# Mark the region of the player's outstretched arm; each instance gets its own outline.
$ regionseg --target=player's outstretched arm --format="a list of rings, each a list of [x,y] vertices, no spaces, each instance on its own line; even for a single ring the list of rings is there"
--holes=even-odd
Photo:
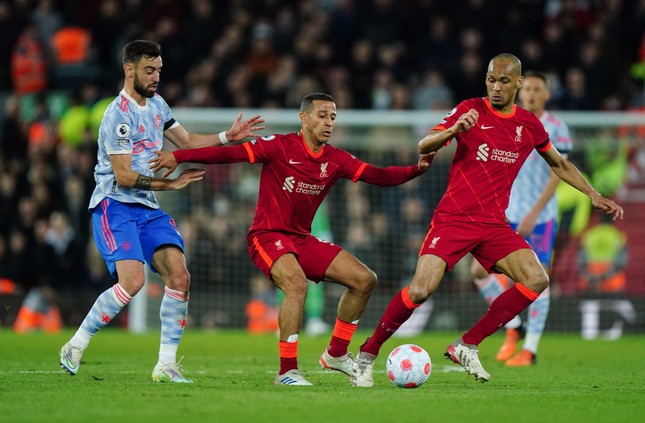
[[[132,187],[135,188],[154,191],[179,190],[194,182],[202,180],[205,172],[203,169],[185,169],[178,178],[174,179],[158,178],[149,177],[144,175],[138,174],[137,178]]]
[[[372,165],[367,164],[358,179],[363,182],[381,186],[394,186],[402,184],[420,175],[429,169],[435,154],[433,153],[421,155],[417,164],[409,166],[391,166],[383,168],[376,167]]]
[[[612,200],[606,198],[599,194],[589,183],[574,165],[565,158],[561,156],[556,148],[552,147],[545,152],[539,152],[547,162],[556,175],[565,182],[587,195],[591,200],[593,206],[602,210],[613,217],[614,220],[623,218],[623,208],[617,204]]]
[[[172,152],[167,152],[156,150],[152,151],[157,156],[149,161],[150,165],[149,168],[155,173],[164,168],[168,170],[161,176],[166,177],[174,171],[179,163],[187,162],[211,164],[226,163],[251,162],[250,154],[245,142],[244,144],[233,145],[225,147],[208,147],[193,149],[179,150]]]
[[[129,154],[111,155],[110,158],[117,182],[120,186],[153,191],[177,190],[183,188],[191,183],[201,180],[205,172],[204,170],[196,169],[185,169],[177,179],[156,178],[140,174],[132,169],[132,156]]]
[[[150,165],[149,168],[155,173],[162,169],[167,169],[162,176],[164,178],[168,176],[174,172],[178,164],[172,152],[154,150],[153,152],[157,156],[149,161]]]
[[[205,170],[201,169],[186,169],[182,171],[179,177],[173,180],[168,180],[168,189],[175,190],[181,189],[185,187],[194,182],[202,180]]]
[[[234,121],[230,129],[217,134],[199,134],[187,132],[183,126],[178,125],[165,131],[163,135],[180,149],[208,147],[220,146],[231,141],[240,141],[250,137],[255,137],[259,136],[256,132],[264,129],[264,119],[259,115],[254,116],[246,120],[242,120],[242,113],[240,113]]]
[[[418,150],[420,154],[425,154],[437,151],[448,143],[453,138],[460,133],[465,132],[469,130],[476,125],[479,115],[475,109],[470,109],[469,111],[461,115],[452,127],[445,130],[433,130],[425,137],[418,142]]]
[[[229,130],[225,132],[226,139],[229,141],[240,141],[250,137],[258,137],[261,135],[256,132],[262,130],[266,127],[262,124],[266,121],[259,115],[254,116],[242,122],[242,113],[240,113]]]

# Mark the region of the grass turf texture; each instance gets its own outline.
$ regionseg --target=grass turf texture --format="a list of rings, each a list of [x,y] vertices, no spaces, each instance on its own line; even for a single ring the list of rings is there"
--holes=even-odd
[[[159,334],[133,335],[117,329],[106,329],[97,335],[86,352],[78,374],[73,377],[59,369],[57,354],[61,345],[69,339],[71,332],[55,335],[34,334],[19,336],[3,328],[0,335],[0,422],[189,422],[206,421],[229,422],[401,422],[408,421],[557,422],[600,422],[641,421],[645,410],[645,339],[632,334],[617,341],[584,341],[574,335],[545,334],[541,344],[538,365],[527,368],[509,368],[495,361],[495,353],[503,338],[501,332],[486,340],[480,347],[480,357],[484,366],[491,374],[491,381],[485,384],[478,382],[443,357],[443,348],[457,337],[457,333],[427,333],[420,337],[391,339],[385,346],[375,366],[375,386],[371,388],[350,387],[347,377],[339,373],[321,371],[317,361],[328,340],[327,336],[316,338],[301,337],[299,365],[314,387],[273,386],[272,382],[278,365],[276,337],[272,336],[251,336],[241,331],[204,332],[197,330],[187,331],[179,351],[188,376],[195,380],[192,385],[151,382],[150,374],[156,361]],[[418,389],[399,389],[387,380],[384,369],[386,356],[396,345],[416,342],[428,351],[433,361],[433,371],[428,381]],[[358,332],[350,348],[354,353],[367,334]]]

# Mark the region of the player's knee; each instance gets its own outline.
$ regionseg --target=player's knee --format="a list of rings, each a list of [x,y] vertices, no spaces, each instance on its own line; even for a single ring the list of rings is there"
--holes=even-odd
[[[480,265],[473,265],[471,268],[471,277],[475,279],[483,279],[487,277],[488,276],[488,272]]]
[[[548,287],[550,283],[550,279],[548,275],[546,274],[544,274],[540,279],[539,284],[539,288],[540,288],[539,292],[541,292],[548,288]]]
[[[307,294],[308,285],[306,279],[299,278],[290,280],[285,283],[279,284],[284,293],[286,297],[304,302]]]
[[[427,285],[416,284],[412,283],[408,288],[408,294],[412,302],[416,304],[421,304],[427,300],[431,296],[433,292]]]
[[[368,268],[365,268],[361,274],[359,278],[358,289],[362,292],[366,294],[371,294],[377,282],[378,277],[375,272]]]
[[[176,274],[171,275],[168,281],[166,281],[166,285],[171,289],[182,292],[188,292],[190,288],[190,281],[191,277],[188,271],[184,271]]]
[[[524,284],[530,289],[535,292],[540,293],[546,289],[549,285],[549,276],[545,273],[537,274],[527,280]]]
[[[118,283],[132,298],[143,288],[145,281],[144,279],[134,278],[128,279],[120,278]]]

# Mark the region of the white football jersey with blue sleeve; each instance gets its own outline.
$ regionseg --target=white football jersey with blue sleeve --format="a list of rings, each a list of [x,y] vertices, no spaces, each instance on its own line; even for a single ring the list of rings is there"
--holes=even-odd
[[[533,150],[521,168],[513,184],[506,215],[510,222],[519,223],[531,210],[541,195],[550,176],[550,167],[537,151]],[[551,113],[545,111],[540,119],[549,135],[551,141],[556,149],[565,156],[571,151],[572,143],[568,128],[565,123]],[[538,217],[537,224],[544,223],[557,217],[557,201],[554,194]]]
[[[154,157],[153,150],[161,150],[163,146],[163,132],[171,127],[178,125],[171,116],[171,110],[163,98],[159,95],[146,99],[146,105],[142,106],[138,105],[135,100],[122,90],[112,103],[106,109],[99,128],[97,163],[95,167],[94,174],[96,185],[90,200],[89,209],[95,208],[104,198],[108,197],[124,203],[139,203],[152,208],[160,208],[153,191],[120,186],[117,182],[110,159],[110,155],[119,154],[132,154],[132,170],[145,176],[154,177],[153,173],[149,168],[149,160]]]

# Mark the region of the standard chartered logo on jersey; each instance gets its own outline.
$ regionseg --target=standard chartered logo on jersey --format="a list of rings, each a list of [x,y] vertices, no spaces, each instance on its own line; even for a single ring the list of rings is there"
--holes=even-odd
[[[486,162],[489,160],[512,164],[515,163],[519,156],[518,152],[514,152],[497,149],[493,149],[491,153],[490,149],[487,143],[483,143],[478,147],[477,156],[477,160],[482,160],[480,161]]]
[[[283,186],[283,190],[292,193],[295,187],[295,192],[308,195],[320,195],[325,188],[324,184],[322,185],[312,184],[301,182],[296,182],[294,176],[290,176],[284,179]]]
[[[283,183],[283,190],[285,190],[289,192],[293,192],[295,178],[292,176],[290,176],[286,178],[285,179]]]
[[[488,145],[485,143],[481,145],[480,145],[477,152],[477,160],[480,160],[486,162],[488,161],[489,149]]]

